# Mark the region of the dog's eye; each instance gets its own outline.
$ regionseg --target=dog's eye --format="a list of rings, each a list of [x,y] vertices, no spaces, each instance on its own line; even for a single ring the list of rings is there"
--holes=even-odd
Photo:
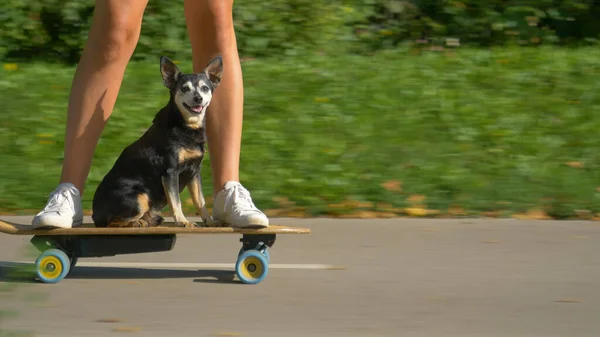
[[[201,87],[201,89],[204,93],[205,92],[209,90],[208,86],[204,85]]]
[[[183,86],[181,89],[181,91],[185,93],[185,92],[189,92],[190,90],[191,89],[187,86]]]

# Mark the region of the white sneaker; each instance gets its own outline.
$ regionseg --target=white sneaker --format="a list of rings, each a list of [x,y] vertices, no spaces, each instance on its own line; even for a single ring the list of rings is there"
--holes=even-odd
[[[51,193],[44,209],[35,216],[32,221],[32,226],[36,228],[44,227],[67,228],[71,228],[83,224],[83,214],[80,194],[77,188],[71,183],[62,183]]]
[[[239,182],[233,181],[229,181],[224,185],[224,189],[216,195],[213,205],[213,219],[224,223],[232,227],[244,228],[247,227],[268,227],[269,221],[266,215],[255,206],[251,198],[249,191],[242,186]]]

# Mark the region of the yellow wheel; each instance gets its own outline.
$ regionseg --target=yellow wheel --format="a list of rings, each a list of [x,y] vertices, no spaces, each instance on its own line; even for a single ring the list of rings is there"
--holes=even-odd
[[[70,262],[66,253],[58,249],[50,249],[43,252],[36,261],[36,273],[38,278],[45,283],[56,283],[63,279],[68,273],[70,269]]]
[[[241,281],[246,284],[258,284],[265,278],[268,272],[268,262],[263,254],[256,250],[248,250],[239,255],[236,265],[236,274]]]

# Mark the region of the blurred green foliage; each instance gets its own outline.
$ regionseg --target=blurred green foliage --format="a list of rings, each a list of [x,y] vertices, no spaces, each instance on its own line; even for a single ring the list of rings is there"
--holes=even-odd
[[[462,45],[488,46],[502,44],[534,45],[545,44],[592,44],[597,42],[600,30],[600,5],[598,1],[578,0],[542,0],[522,1],[500,0],[337,0],[321,1],[299,0],[275,0],[270,1],[248,0],[235,2],[234,16],[241,56],[256,57],[281,54],[292,54],[306,49],[338,52],[371,53],[378,50],[396,47],[400,44],[426,42],[441,45],[458,39]],[[46,0],[42,1],[4,0],[0,4],[0,58],[7,59],[49,58],[72,63],[77,61],[86,38],[93,11],[94,0]],[[141,38],[133,59],[156,57],[159,53],[187,59],[189,52],[182,1],[153,0],[148,3],[144,18]]]
[[[600,125],[600,99],[597,94],[600,55],[595,47],[600,31],[600,1],[576,0],[503,1],[499,0],[423,0],[401,1],[367,0],[277,0],[269,1],[248,0],[235,2],[234,16],[240,54],[244,57],[245,105],[241,179],[262,209],[290,209],[310,215],[337,214],[347,212],[348,200],[360,203],[363,210],[402,214],[404,209],[424,207],[442,212],[458,205],[467,213],[519,213],[538,208],[557,218],[568,218],[583,210],[600,214],[599,140],[593,136]],[[0,76],[0,94],[4,99],[4,117],[0,122],[3,168],[0,172],[0,212],[34,212],[43,206],[47,193],[55,187],[62,163],[63,140],[68,90],[93,14],[93,0],[4,0],[0,5],[0,57],[6,62]],[[100,141],[88,182],[83,205],[89,207],[95,187],[123,148],[141,134],[167,97],[156,70],[158,55],[169,55],[189,71],[190,54],[182,1],[151,0],[146,10],[140,40],[124,81],[116,108]],[[210,182],[209,157],[203,171]],[[593,46],[574,50],[556,46]],[[420,200],[425,196],[424,206],[410,201]],[[48,61],[62,61],[67,65],[52,64]]]
[[[331,215],[345,213],[350,200],[363,203],[363,210],[400,214],[422,195],[426,208],[443,212],[456,205],[471,215],[493,212],[503,215],[540,209],[557,218],[573,217],[580,210],[600,214],[600,138],[596,137],[600,122],[600,50],[591,47],[574,50],[544,46],[537,48],[512,47],[415,52],[411,49],[381,52],[374,56],[306,54],[278,59],[257,59],[244,61],[245,93],[244,127],[240,179],[250,190],[257,205],[264,209],[296,208],[307,215]],[[43,206],[50,191],[55,188],[62,164],[67,101],[74,67],[36,63],[24,63],[11,70],[0,70],[0,94],[3,98],[3,117],[0,123],[0,149],[3,164],[0,173],[0,212],[34,213]],[[150,124],[154,114],[169,98],[154,62],[133,62],[128,68],[117,104],[98,146],[84,196],[84,206],[89,209],[95,188],[125,146],[139,137]],[[210,152],[203,170],[206,195],[212,195]],[[194,212],[186,191],[183,196],[188,215]],[[191,71],[190,61],[181,61],[182,70]]]

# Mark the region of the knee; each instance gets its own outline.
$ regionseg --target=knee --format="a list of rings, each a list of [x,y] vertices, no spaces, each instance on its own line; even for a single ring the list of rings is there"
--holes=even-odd
[[[231,34],[234,29],[232,8],[233,10],[233,0],[208,0],[206,2],[206,6],[205,10],[210,14],[213,27],[217,38],[224,38]]]
[[[141,22],[135,21],[125,16],[113,17],[107,20],[104,24],[105,26],[103,30],[99,32],[98,42],[102,42],[99,46],[99,51],[105,61],[112,62],[126,59],[127,60],[131,57],[139,39]]]

